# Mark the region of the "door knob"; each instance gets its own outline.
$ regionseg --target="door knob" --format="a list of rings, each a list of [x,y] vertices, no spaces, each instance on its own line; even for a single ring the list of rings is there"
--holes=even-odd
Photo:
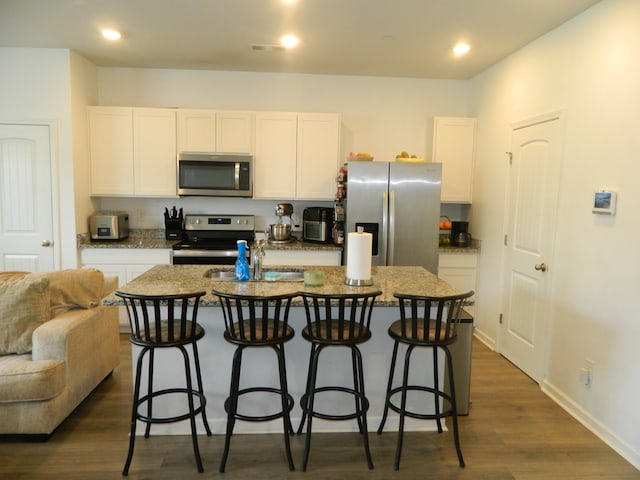
[[[41,246],[46,247],[47,247],[51,246],[51,242],[48,240],[44,240],[43,242],[42,240]]]
[[[545,263],[539,263],[541,264],[536,264],[534,268],[538,271],[546,272],[547,268],[547,267]]]

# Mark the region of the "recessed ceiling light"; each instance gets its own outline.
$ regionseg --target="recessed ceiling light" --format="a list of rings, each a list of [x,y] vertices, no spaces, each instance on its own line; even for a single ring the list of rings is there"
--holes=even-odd
[[[114,40],[119,40],[121,37],[121,33],[115,30],[111,29],[103,29],[102,32],[103,37],[109,40],[116,41]]]
[[[460,56],[465,54],[469,52],[471,48],[472,47],[468,44],[463,42],[460,42],[453,47],[453,51],[456,56]]]
[[[284,35],[284,36],[280,38],[280,43],[286,48],[292,48],[296,46],[299,42],[299,39],[294,35]]]

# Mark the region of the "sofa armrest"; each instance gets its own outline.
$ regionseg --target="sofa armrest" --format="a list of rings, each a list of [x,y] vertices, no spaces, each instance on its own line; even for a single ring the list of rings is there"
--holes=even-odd
[[[118,276],[113,274],[104,274],[104,285],[102,294],[102,298],[103,298],[117,290],[118,286]]]

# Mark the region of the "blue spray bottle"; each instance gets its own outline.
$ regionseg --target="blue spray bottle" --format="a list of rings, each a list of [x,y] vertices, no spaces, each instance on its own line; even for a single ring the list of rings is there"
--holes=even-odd
[[[246,240],[237,240],[238,257],[235,264],[235,280],[240,281],[248,281],[250,278],[250,271],[249,266],[246,255],[247,244]]]

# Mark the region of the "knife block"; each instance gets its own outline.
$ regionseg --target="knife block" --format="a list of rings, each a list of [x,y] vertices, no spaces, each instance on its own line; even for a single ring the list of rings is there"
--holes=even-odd
[[[183,218],[170,218],[165,220],[165,240],[183,240]]]

